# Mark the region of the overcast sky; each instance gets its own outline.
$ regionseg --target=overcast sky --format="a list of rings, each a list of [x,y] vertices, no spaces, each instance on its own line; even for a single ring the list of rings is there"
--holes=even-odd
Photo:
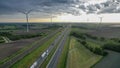
[[[30,18],[29,19],[30,22],[49,22],[51,16],[53,17],[53,21],[56,22],[87,22],[87,21],[92,22],[99,22],[99,17],[103,17],[103,22],[120,22],[120,4],[119,5],[120,0],[0,0],[0,22],[25,22],[25,15],[22,13],[25,13],[31,10],[32,10],[30,14],[29,15]]]

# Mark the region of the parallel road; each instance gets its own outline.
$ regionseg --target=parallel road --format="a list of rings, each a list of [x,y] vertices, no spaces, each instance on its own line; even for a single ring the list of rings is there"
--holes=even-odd
[[[70,26],[67,26],[65,31],[64,36],[60,42],[57,49],[51,59],[46,68],[57,68],[57,64],[59,60],[59,56],[60,57],[64,46],[67,38],[69,34],[69,32]]]

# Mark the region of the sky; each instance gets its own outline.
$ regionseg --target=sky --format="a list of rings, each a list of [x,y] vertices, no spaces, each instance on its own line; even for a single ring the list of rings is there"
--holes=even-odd
[[[102,17],[102,22],[115,23],[113,22],[119,23],[120,21],[120,4],[120,0],[0,0],[0,22],[26,22],[26,18],[25,14],[28,13],[29,17],[29,22],[51,22],[51,17],[53,22],[100,22],[100,17]]]

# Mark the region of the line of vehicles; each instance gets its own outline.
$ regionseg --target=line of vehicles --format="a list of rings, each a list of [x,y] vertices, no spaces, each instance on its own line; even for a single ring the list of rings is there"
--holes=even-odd
[[[60,39],[64,40],[61,38],[63,38],[65,33],[66,33],[67,28],[65,27],[63,31],[61,33],[55,40],[56,41],[52,41],[54,42],[47,48],[48,49],[44,51],[41,55],[30,67],[31,68],[39,68],[40,66],[44,61],[52,50],[56,45],[57,47],[57,44],[62,40]]]

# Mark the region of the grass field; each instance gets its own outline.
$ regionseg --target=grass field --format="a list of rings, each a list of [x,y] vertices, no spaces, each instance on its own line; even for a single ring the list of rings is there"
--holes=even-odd
[[[82,45],[75,39],[77,38],[71,37],[70,42],[69,50],[67,62],[67,68],[89,68],[97,62],[103,57],[99,55],[97,55],[91,52]]]
[[[59,34],[60,33],[57,34],[45,43],[35,50],[26,56],[18,62],[16,63],[12,66],[10,67],[13,68],[29,68],[36,59],[46,50],[53,41]]]
[[[70,42],[70,37],[68,37],[66,42],[64,46],[64,48],[58,62],[57,68],[66,68],[67,59],[69,47],[69,42],[70,44],[69,40]]]

